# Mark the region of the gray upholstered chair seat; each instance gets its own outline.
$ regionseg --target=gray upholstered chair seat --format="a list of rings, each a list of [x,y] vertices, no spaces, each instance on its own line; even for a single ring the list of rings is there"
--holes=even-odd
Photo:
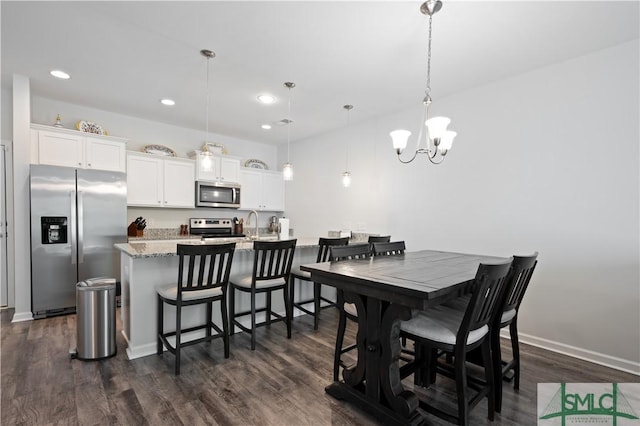
[[[238,287],[251,288],[252,280],[252,274],[243,274],[241,275],[232,275],[229,281]],[[280,286],[287,284],[284,278],[276,278],[278,279],[258,280],[256,282],[256,289],[262,289]]]
[[[345,303],[343,306],[344,311],[348,314],[354,317],[356,317],[358,316],[357,311],[355,304],[351,303]]]
[[[517,313],[516,309],[509,309],[511,310],[504,311],[502,314],[501,319],[501,323],[504,323],[509,321],[515,317]]]
[[[292,267],[291,271],[291,275],[295,275],[297,277],[308,280],[309,282],[311,279],[311,275],[310,273],[306,271],[302,271],[299,267]]]
[[[214,288],[192,291],[183,291],[182,296],[182,301],[189,301],[208,298],[217,296],[222,295],[222,289],[219,287]],[[177,299],[177,284],[170,284],[168,285],[160,286],[156,288],[157,293],[162,297],[166,299],[173,300]]]
[[[450,345],[455,345],[456,341],[456,336],[465,312],[442,306],[438,306],[430,309],[416,312],[414,311],[412,320],[401,322],[401,329],[406,332],[434,342],[444,343]],[[478,341],[488,333],[489,327],[486,324],[478,329],[470,331],[467,340],[467,346]]]

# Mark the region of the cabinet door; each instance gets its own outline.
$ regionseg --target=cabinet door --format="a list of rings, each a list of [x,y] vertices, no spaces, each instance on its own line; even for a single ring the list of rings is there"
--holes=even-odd
[[[207,156],[201,155],[198,150],[195,157],[196,165],[196,180],[203,181],[215,181],[219,180],[220,163],[219,159],[213,156]]]
[[[195,208],[195,162],[187,160],[178,161],[176,160],[164,160],[164,196],[163,207],[176,207]]]
[[[127,154],[127,201],[128,205],[146,206],[155,207],[161,207],[163,200],[163,159],[156,158]]]
[[[219,168],[220,172],[219,176],[221,181],[227,182],[231,182],[235,183],[239,182],[240,163],[239,160],[230,158],[220,157],[219,161],[220,166]]]
[[[258,210],[262,208],[262,173],[258,171],[248,170],[240,170],[241,198],[241,209]]]
[[[39,163],[44,164],[71,167],[84,167],[83,137],[61,133],[42,131],[38,131],[38,145]]]
[[[284,211],[285,205],[285,188],[282,173],[274,172],[263,172],[262,199],[262,209],[272,211]]]
[[[126,148],[124,143],[95,138],[87,137],[85,145],[85,152],[86,168],[112,171],[125,172],[126,168]]]

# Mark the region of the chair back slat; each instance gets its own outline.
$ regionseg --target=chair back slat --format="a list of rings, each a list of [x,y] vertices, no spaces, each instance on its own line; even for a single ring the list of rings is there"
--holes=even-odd
[[[332,246],[330,249],[330,261],[337,261],[369,258],[371,254],[369,248],[369,243],[364,243],[362,244],[358,244],[342,246]]]
[[[253,275],[254,281],[275,279],[283,277],[287,279],[290,272],[297,240],[293,240],[277,241],[258,241],[254,242],[254,266]]]
[[[178,298],[181,298],[182,292],[195,291],[220,287],[226,288],[229,278],[233,256],[235,249],[235,243],[230,243],[226,244],[206,245],[189,245],[177,244],[177,254],[179,258],[178,283]]]
[[[533,273],[537,264],[537,259],[538,253],[536,252],[530,256],[514,256],[514,260],[512,264],[510,275],[506,287],[503,307],[502,312],[514,309],[518,309],[521,303]]]
[[[461,344],[466,344],[467,338],[470,331],[478,329],[489,324],[498,306],[500,298],[502,297],[506,282],[510,269],[512,258],[507,261],[496,264],[480,264],[473,285],[472,295],[464,315],[458,334],[456,341]]]
[[[334,246],[346,246],[349,241],[349,237],[335,238],[325,238],[321,237],[318,242],[319,248],[316,263],[326,262],[329,258],[330,254],[330,248]]]
[[[405,254],[404,253],[406,249],[404,241],[398,241],[394,242],[373,242],[373,254],[376,256],[389,256]]]

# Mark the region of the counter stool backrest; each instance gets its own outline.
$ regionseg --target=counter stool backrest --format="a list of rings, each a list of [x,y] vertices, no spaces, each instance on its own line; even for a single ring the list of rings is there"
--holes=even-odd
[[[376,256],[389,256],[405,254],[404,253],[406,249],[404,241],[398,241],[394,242],[387,242],[373,243],[373,254]]]
[[[253,278],[255,281],[276,279],[281,278],[288,280],[295,250],[297,240],[293,240],[275,241],[254,241],[254,253]]]
[[[229,244],[205,245],[188,245],[178,244],[176,249],[179,259],[178,282],[178,298],[181,298],[181,294],[185,292],[190,292],[221,287],[226,291],[226,286],[229,280],[229,276],[235,247],[235,243],[227,243]]]
[[[371,255],[368,242],[367,243],[359,244],[343,246],[334,246],[330,248],[330,261],[337,261],[369,258]]]
[[[334,246],[346,246],[349,241],[349,237],[337,238],[325,238],[321,237],[318,242],[319,248],[317,257],[316,262],[318,263],[325,262],[329,260],[330,252],[330,248]]]

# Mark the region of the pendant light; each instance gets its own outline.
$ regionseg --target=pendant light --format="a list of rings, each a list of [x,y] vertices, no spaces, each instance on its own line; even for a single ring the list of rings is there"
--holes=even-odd
[[[204,49],[199,52],[207,59],[206,66],[206,100],[205,115],[206,113],[205,122],[206,124],[205,141],[201,148],[200,157],[201,155],[201,160],[200,165],[203,171],[209,172],[213,171],[213,154],[209,148],[209,64],[211,59],[215,57],[215,52],[205,49]]]
[[[349,143],[348,140],[346,144],[345,167],[345,171],[342,175],[342,185],[346,188],[351,185],[351,174],[349,171]],[[353,105],[344,105],[343,107],[347,112],[347,128],[349,127],[350,119],[350,112],[353,108]]]
[[[291,89],[295,87],[295,83],[291,82],[285,82],[284,86],[288,88],[289,93],[288,98],[288,112],[286,120],[282,120],[287,124],[287,162],[283,166],[283,177],[285,181],[289,181],[293,180],[293,167],[290,161],[290,128],[293,121],[291,119]]]
[[[429,118],[429,110],[432,100],[430,95],[431,89],[430,83],[431,65],[432,16],[440,10],[443,3],[439,0],[427,0],[422,4],[420,9],[421,13],[429,16],[428,27],[427,79],[426,85],[425,96],[423,99],[424,113],[417,141],[415,153],[409,160],[403,160],[400,156],[406,147],[408,139],[411,134],[408,130],[401,129],[393,131],[390,134],[393,143],[393,147],[396,151],[399,161],[403,163],[409,163],[413,161],[418,154],[426,154],[429,161],[434,164],[438,164],[442,162],[446,154],[451,148],[453,140],[457,133],[453,131],[448,131],[447,128],[451,120],[446,117],[437,117]],[[423,133],[424,135],[424,145],[423,142]]]

